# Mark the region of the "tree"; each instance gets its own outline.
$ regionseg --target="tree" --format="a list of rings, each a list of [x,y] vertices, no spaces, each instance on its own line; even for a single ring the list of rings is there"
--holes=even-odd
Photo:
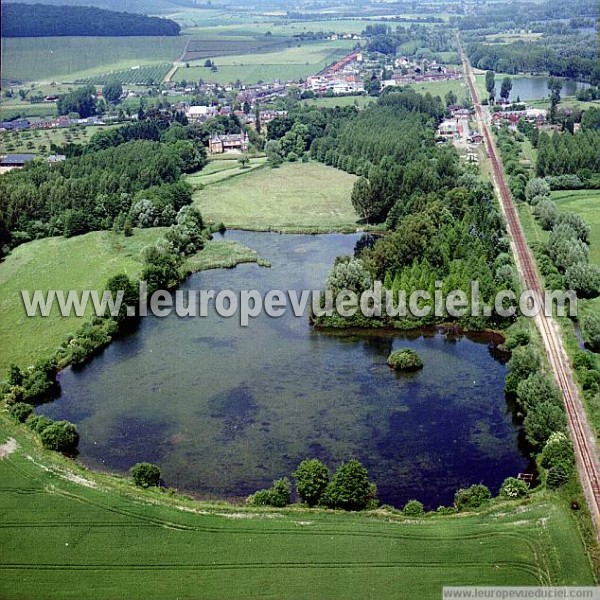
[[[517,393],[519,383],[540,369],[541,363],[539,356],[533,348],[529,346],[516,347],[512,354],[511,358],[507,364],[508,370],[508,374],[506,378],[505,387],[507,393]]]
[[[160,469],[156,465],[149,463],[138,463],[130,469],[130,473],[136,485],[143,488],[154,487],[159,485],[160,481]]]
[[[238,163],[240,164],[242,169],[248,168],[247,167],[249,162],[249,158],[247,154],[242,154],[242,156],[238,159]]]
[[[449,106],[456,105],[458,100],[456,94],[451,90],[449,90],[444,97],[445,99],[446,106]]]
[[[243,111],[245,115],[249,115],[251,111],[251,107],[250,103],[246,100],[243,104]]]
[[[68,93],[60,97],[57,103],[58,115],[67,115],[71,113],[77,113],[80,118],[87,118],[96,114],[96,90],[93,85],[89,85]]]
[[[128,307],[135,307],[138,300],[138,291],[136,286],[128,276],[123,274],[113,276],[109,279],[106,285],[106,291],[109,291],[113,296],[114,299],[120,291],[122,292],[123,298],[119,313],[115,318],[119,322],[124,321],[128,316],[127,311]]]
[[[270,164],[273,168],[277,168],[279,166],[283,163],[282,149],[280,141],[275,140],[271,140],[266,143],[265,147],[265,151],[268,160]]]
[[[338,468],[332,480],[328,485],[323,494],[322,499],[322,503],[329,508],[334,508],[352,511],[359,511],[365,509],[374,497],[375,493],[374,486],[369,482],[367,469],[357,460],[352,460],[343,464]]]
[[[364,84],[365,90],[369,96],[379,96],[382,88],[380,80],[375,76],[367,79]]]
[[[301,499],[311,507],[315,506],[320,503],[323,494],[330,480],[330,474],[328,469],[322,462],[317,459],[309,459],[301,462],[293,475],[296,481],[296,488]]]
[[[76,448],[79,441],[79,435],[74,424],[67,421],[57,421],[43,430],[40,437],[44,447],[53,450],[61,452],[73,451]]]
[[[596,353],[600,352],[600,318],[594,314],[591,313],[584,316],[581,321],[582,332],[586,347]]]
[[[562,466],[569,470],[573,469],[575,461],[573,446],[570,440],[566,434],[561,431],[551,434],[542,451],[541,464],[543,468],[550,469],[557,466]]]
[[[579,297],[588,298],[593,298],[600,294],[600,267],[591,264],[581,263],[577,263],[566,269],[564,280],[568,289],[573,290],[577,293]]]
[[[556,123],[557,111],[557,107],[561,100],[562,82],[559,78],[554,77],[550,77],[548,80],[547,86],[550,93],[550,113],[549,115],[551,123]]]
[[[403,509],[403,515],[411,517],[418,517],[424,515],[424,505],[420,501],[416,500],[411,500],[406,503]]]
[[[33,412],[33,408],[30,404],[22,402],[18,402],[9,407],[10,413],[16,421],[20,423],[24,423]]]
[[[525,418],[523,423],[526,436],[530,444],[537,450],[541,450],[551,435],[556,432],[563,432],[566,427],[566,419],[564,409],[556,404],[551,402],[543,402],[531,408]]]
[[[494,71],[488,70],[485,75],[485,85],[489,98],[493,101],[495,94],[495,75]]]
[[[500,488],[500,496],[509,499],[516,499],[526,497],[529,495],[529,489],[527,485],[524,481],[511,477],[510,477],[505,479]]]
[[[512,89],[512,81],[510,77],[505,77],[502,81],[500,95],[503,99],[508,100],[510,93]]]
[[[546,231],[551,231],[558,222],[560,214],[555,203],[548,198],[545,198],[534,205],[533,212],[542,228]]]
[[[596,131],[600,130],[600,108],[592,107],[585,110],[582,117],[581,123],[581,127],[583,131]]]
[[[327,281],[327,287],[333,290],[334,294],[344,290],[354,291],[358,296],[364,291],[370,288],[372,284],[372,277],[365,267],[362,260],[348,257],[338,257],[334,266],[330,272]]]
[[[113,104],[117,104],[120,100],[123,90],[121,83],[117,81],[107,83],[103,88],[102,91],[103,96],[107,102]]]
[[[212,61],[210,59],[206,59],[205,64],[204,62],[204,67],[207,68],[211,68],[213,65]]]
[[[527,202],[531,203],[532,199],[536,197],[550,197],[551,189],[549,183],[545,179],[541,178],[534,178],[529,181],[526,186],[525,191],[525,195]]]
[[[548,402],[560,406],[562,401],[562,397],[558,389],[547,375],[540,372],[531,373],[528,378],[519,383],[517,389],[517,397],[524,408],[528,411],[532,410],[538,405],[544,402]]]
[[[467,488],[460,489],[456,492],[454,500],[455,507],[460,511],[463,510],[476,509],[489,502],[492,496],[490,490],[484,484],[476,484]]]

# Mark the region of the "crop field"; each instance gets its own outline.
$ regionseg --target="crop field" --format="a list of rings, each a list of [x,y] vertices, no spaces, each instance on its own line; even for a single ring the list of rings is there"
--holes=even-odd
[[[292,38],[278,37],[246,38],[224,37],[214,39],[206,38],[191,40],[187,47],[183,60],[188,61],[198,60],[218,56],[236,55],[275,51],[285,49],[286,46],[294,42]]]
[[[27,317],[21,301],[21,290],[47,290],[52,289],[101,290],[109,277],[123,272],[135,277],[141,270],[140,253],[143,248],[159,239],[164,233],[164,228],[150,229],[136,229],[132,237],[117,236],[111,232],[93,232],[86,235],[67,239],[60,237],[43,239],[18,246],[0,265],[0,348],[0,373],[5,373],[8,366],[14,362],[24,368],[37,359],[49,355],[63,340],[66,334],[73,332],[82,324],[76,316],[62,317],[54,310],[49,317]]]
[[[183,80],[194,81],[201,79],[208,81],[220,83],[229,83],[239,80],[249,84],[261,81],[286,80],[298,80],[316,73],[339,58],[351,51],[353,44],[348,39],[334,42],[308,43],[300,44],[282,51],[244,55],[219,57],[213,57],[219,71],[215,72],[201,66],[194,66],[179,68],[174,76],[174,80],[179,81]]]
[[[340,96],[338,97],[323,97],[302,101],[308,106],[327,107],[327,108],[351,106],[353,105],[364,108],[377,99],[367,96]]]
[[[406,598],[439,599],[442,585],[594,585],[591,569],[570,510],[552,496],[543,496],[515,509],[502,505],[488,510],[487,514],[457,517],[434,517],[413,521],[387,514],[344,514],[318,510],[250,510],[223,504],[205,504],[155,491],[138,491],[124,481],[89,472],[57,455],[42,450],[31,437],[0,414],[0,519],[0,564],[3,599],[38,598],[121,598],[150,600],[177,597],[181,599],[314,598]]]
[[[177,37],[121,37],[117,38],[99,37],[12,38],[2,38],[2,75],[4,79],[28,81],[73,81],[112,71],[128,69],[135,66],[144,66],[176,60],[182,53],[189,38],[182,36]]]
[[[267,168],[229,178],[196,191],[193,200],[207,220],[223,223],[228,227],[244,229],[295,231],[356,230],[357,217],[350,200],[351,192],[356,177],[339,170],[315,162],[303,163],[285,163],[278,169]]]
[[[450,91],[454,92],[458,99],[459,103],[468,97],[468,91],[464,79],[459,80],[441,81],[411,84],[412,89],[421,94],[429,93],[433,96],[439,96],[443,99],[446,94]]]
[[[110,82],[118,82],[124,85],[151,85],[161,83],[167,73],[172,67],[171,62],[158,65],[151,65],[119,70],[101,74],[78,80],[78,83],[100,85],[105,85]]]

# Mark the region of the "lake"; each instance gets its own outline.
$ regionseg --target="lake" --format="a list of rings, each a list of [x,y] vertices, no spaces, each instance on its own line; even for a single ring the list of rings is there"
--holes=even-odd
[[[521,101],[528,101],[549,98],[549,92],[547,86],[549,77],[545,76],[521,76],[517,75],[511,77],[513,85],[509,99],[515,102],[518,96]],[[589,83],[580,82],[570,79],[562,79],[563,85],[561,96],[575,96],[578,89],[589,87]],[[496,76],[496,96],[499,97],[502,77]]]
[[[137,461],[158,463],[166,484],[208,498],[240,498],[290,473],[304,458],[319,457],[332,468],[353,457],[363,461],[377,487],[382,502],[398,506],[415,497],[431,508],[450,503],[457,488],[482,481],[496,491],[505,477],[518,475],[530,463],[522,447],[520,428],[514,423],[503,390],[506,368],[489,340],[431,332],[424,335],[381,332],[376,334],[328,333],[310,328],[307,318],[261,316],[242,329],[237,320],[210,312],[206,318],[146,317],[136,331],[116,341],[85,367],[61,372],[62,397],[38,410],[56,419],[69,419],[77,424],[81,435],[80,460],[92,468],[125,473]],[[242,242],[273,263],[271,269],[248,263],[231,270],[204,271],[188,278],[182,289],[282,290],[321,289],[336,255],[352,253],[359,235],[327,235],[311,236],[231,231],[224,238]],[[425,368],[416,374],[396,374],[385,365],[389,352],[400,347],[414,348],[424,360]]]

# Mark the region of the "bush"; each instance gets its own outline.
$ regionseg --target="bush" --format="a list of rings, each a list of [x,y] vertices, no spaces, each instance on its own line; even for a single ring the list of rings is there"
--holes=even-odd
[[[523,498],[529,495],[529,489],[527,485],[524,481],[511,477],[505,479],[500,489],[500,497],[511,499]]]
[[[25,422],[28,427],[33,431],[40,434],[55,422],[52,419],[44,415],[31,414]]]
[[[525,188],[525,197],[527,202],[531,202],[532,199],[537,196],[549,197],[551,191],[549,183],[545,179],[541,178],[534,178],[528,182]]]
[[[341,465],[336,472],[332,480],[328,485],[322,497],[322,504],[330,508],[357,511],[364,510],[375,495],[375,490],[373,485],[369,482],[367,469],[357,460],[352,460]]]
[[[573,361],[573,367],[577,370],[583,369],[586,370],[590,370],[595,369],[595,361],[594,357],[592,353],[588,351],[577,351],[574,356]]]
[[[460,489],[456,492],[454,501],[456,509],[460,511],[465,510],[475,509],[480,507],[487,503],[492,497],[490,490],[484,484],[476,484],[464,489]]]
[[[526,411],[532,410],[543,402],[547,402],[558,406],[562,406],[562,397],[560,392],[549,377],[542,373],[533,373],[525,380],[519,383],[517,389],[517,396],[520,403]]]
[[[568,268],[565,273],[565,283],[568,289],[573,290],[577,293],[579,297],[590,298],[596,297],[600,292],[600,266],[584,263],[576,263]]]
[[[359,295],[364,291],[370,288],[372,284],[372,277],[365,267],[363,261],[359,259],[340,257],[336,261],[328,277],[327,283],[327,287],[332,289],[336,293],[343,290],[347,290],[352,291]]]
[[[510,333],[507,337],[504,343],[504,347],[508,350],[513,350],[520,346],[527,346],[530,342],[530,335],[528,331],[523,330],[519,330]]]
[[[556,489],[566,484],[569,480],[571,476],[572,470],[567,469],[564,465],[558,465],[549,469],[546,481],[547,486],[552,489]]]
[[[511,358],[507,364],[508,372],[505,383],[505,389],[507,393],[517,394],[518,385],[521,381],[525,380],[533,373],[537,372],[541,367],[541,362],[539,357],[535,350],[529,346],[517,347],[512,353]]]
[[[424,505],[417,500],[411,500],[407,502],[403,509],[403,513],[405,516],[416,517],[424,515]]]
[[[67,421],[58,421],[47,427],[41,432],[41,440],[44,447],[53,450],[62,452],[75,450],[79,441],[79,435],[75,425]]]
[[[400,371],[416,371],[423,368],[423,361],[416,352],[411,349],[405,348],[391,353],[387,360],[388,365],[395,370]]]
[[[573,447],[571,442],[567,435],[562,432],[551,434],[542,451],[540,463],[543,468],[550,469],[559,466],[564,467],[568,470],[573,469],[575,462]]]
[[[158,486],[160,482],[160,470],[156,465],[149,463],[138,463],[130,469],[130,473],[136,485],[143,488]]]
[[[324,492],[329,482],[330,478],[329,470],[322,462],[316,459],[302,461],[293,475],[296,480],[296,487],[299,495],[302,500],[307,503],[309,507],[315,506],[319,503]]]
[[[274,481],[270,489],[260,490],[253,494],[247,498],[247,504],[254,506],[269,506],[282,508],[290,504],[291,500],[291,483],[287,477]]]
[[[9,411],[11,415],[16,421],[20,423],[24,423],[33,412],[33,408],[30,404],[22,402],[18,402],[10,406]]]

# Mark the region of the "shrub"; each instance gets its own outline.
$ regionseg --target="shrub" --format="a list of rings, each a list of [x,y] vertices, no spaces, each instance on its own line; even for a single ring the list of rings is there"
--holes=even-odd
[[[549,183],[545,179],[541,178],[534,178],[528,182],[525,188],[525,197],[527,202],[531,202],[532,199],[537,196],[549,197],[551,191]]]
[[[547,231],[552,230],[559,220],[559,212],[554,202],[548,199],[545,199],[541,201],[534,207],[533,212],[542,228]]]
[[[490,490],[484,484],[476,484],[464,489],[460,489],[456,492],[454,502],[457,510],[467,510],[479,508],[490,500],[492,496]]]
[[[326,488],[322,497],[322,504],[330,508],[358,511],[365,509],[375,494],[374,486],[369,482],[367,469],[357,460],[352,460],[341,465],[336,472],[332,480]]]
[[[301,499],[311,507],[319,504],[322,496],[329,482],[330,478],[329,470],[322,462],[316,459],[310,459],[300,463],[293,475],[296,480],[296,488]]]
[[[405,516],[415,517],[424,515],[424,505],[420,501],[416,500],[409,500],[403,508],[403,512]]]
[[[79,435],[75,425],[67,421],[58,421],[47,427],[41,432],[41,439],[43,446],[49,449],[62,452],[74,450],[77,446],[79,439]]]
[[[588,351],[577,351],[574,356],[573,361],[573,367],[578,370],[581,369],[590,370],[595,369],[595,361],[594,357],[592,353]]]
[[[572,471],[568,469],[563,465],[558,465],[549,469],[548,474],[546,479],[546,483],[549,488],[554,489],[558,488],[564,485],[569,481]]]
[[[507,337],[504,343],[505,348],[509,350],[513,350],[520,346],[525,346],[529,344],[530,340],[530,335],[528,331],[522,330],[518,330],[510,333]]]
[[[283,478],[273,482],[272,487],[268,489],[260,490],[249,496],[246,501],[248,505],[255,506],[261,506],[284,507],[290,504],[291,500],[291,484],[288,478]]]
[[[348,290],[360,294],[372,286],[372,277],[365,267],[363,261],[359,259],[340,257],[336,261],[328,277],[327,283],[327,287],[332,289],[336,293],[342,290]]]
[[[534,349],[529,346],[517,347],[513,352],[511,358],[507,364],[508,372],[505,383],[505,388],[507,393],[517,393],[518,384],[529,377],[533,373],[537,372],[541,366],[540,358]]]
[[[24,423],[33,412],[33,408],[30,404],[22,402],[18,402],[10,406],[9,411],[12,416],[16,421],[20,423]]]
[[[543,468],[550,469],[559,466],[565,467],[568,470],[573,468],[575,463],[574,453],[572,443],[566,434],[562,432],[557,432],[550,436],[543,449],[540,463]]]
[[[511,477],[505,479],[500,489],[500,497],[511,499],[523,498],[529,495],[529,489],[527,485],[524,481]]]
[[[156,465],[149,463],[138,463],[130,469],[130,473],[136,485],[143,488],[154,487],[159,485],[160,481],[160,470]]]
[[[40,434],[47,428],[55,422],[52,419],[44,415],[31,414],[25,422],[28,427],[33,431]]]
[[[387,360],[388,365],[395,370],[400,371],[415,371],[423,368],[423,361],[416,352],[411,349],[405,348],[391,353]]]
[[[573,290],[577,293],[579,297],[592,298],[597,296],[600,291],[600,266],[584,263],[577,263],[568,267],[565,273],[565,283],[568,289]]]

